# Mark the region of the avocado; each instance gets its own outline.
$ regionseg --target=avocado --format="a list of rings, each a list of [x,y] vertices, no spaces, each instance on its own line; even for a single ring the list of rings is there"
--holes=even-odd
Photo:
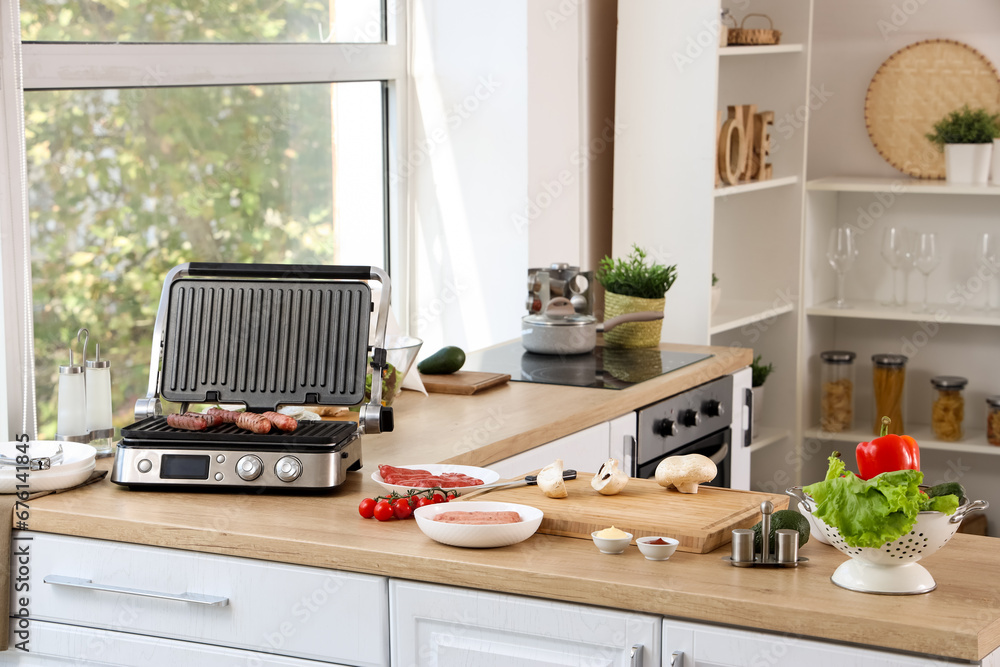
[[[776,553],[776,530],[785,529],[797,530],[799,534],[798,546],[801,547],[806,544],[810,536],[810,524],[807,518],[795,510],[778,510],[771,515],[770,536],[770,553]],[[751,527],[754,532],[754,552],[762,552],[762,521]]]
[[[931,498],[948,495],[955,495],[958,499],[960,505],[967,502],[967,498],[964,487],[960,484],[956,482],[947,482],[932,487],[926,490],[927,498]]]
[[[429,357],[418,363],[418,371],[423,374],[448,374],[453,373],[461,369],[465,362],[466,356],[462,349],[454,346],[446,346]]]

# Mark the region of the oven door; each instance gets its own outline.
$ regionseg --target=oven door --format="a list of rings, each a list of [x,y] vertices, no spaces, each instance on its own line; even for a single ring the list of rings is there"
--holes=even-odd
[[[718,473],[714,479],[706,485],[729,488],[731,479],[731,450],[732,428],[725,428],[651,460],[639,463],[636,474],[636,478],[653,478],[658,464],[666,457],[693,454],[701,454],[711,459],[717,465]]]

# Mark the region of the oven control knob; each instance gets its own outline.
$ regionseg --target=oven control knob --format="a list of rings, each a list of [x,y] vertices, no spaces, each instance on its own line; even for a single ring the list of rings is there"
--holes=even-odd
[[[676,436],[678,432],[678,427],[676,422],[670,419],[663,419],[656,423],[654,427],[655,433],[662,437]]]
[[[299,459],[292,456],[285,456],[278,460],[275,466],[275,474],[281,481],[288,482],[292,482],[298,478],[302,472],[302,465]]]
[[[682,414],[682,422],[685,427],[694,427],[700,425],[701,419],[699,412],[695,410],[687,409]]]
[[[251,481],[257,479],[261,474],[263,467],[261,459],[253,455],[245,455],[238,460],[236,467],[236,471],[240,478],[246,481]]]
[[[719,400],[710,400],[704,405],[703,411],[707,417],[719,417],[724,415],[725,411],[724,407]]]

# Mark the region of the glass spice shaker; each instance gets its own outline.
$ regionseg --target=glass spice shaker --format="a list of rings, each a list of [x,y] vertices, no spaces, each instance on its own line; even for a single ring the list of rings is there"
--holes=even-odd
[[[904,419],[904,393],[906,365],[908,357],[898,354],[876,354],[872,356],[873,368],[873,433],[878,436],[881,432],[881,417],[889,417],[891,421],[887,433],[899,435],[905,434]]]
[[[968,383],[967,378],[956,376],[938,376],[931,379],[931,383],[937,392],[932,407],[932,428],[935,435],[940,441],[955,442],[963,439],[964,399],[962,392]]]
[[[856,357],[855,352],[834,350],[822,352],[820,356],[822,361],[821,374],[820,426],[822,431],[830,433],[837,433],[853,429],[854,403],[854,390],[855,372],[853,363]]]
[[[987,440],[991,445],[1000,446],[1000,395],[987,396]]]

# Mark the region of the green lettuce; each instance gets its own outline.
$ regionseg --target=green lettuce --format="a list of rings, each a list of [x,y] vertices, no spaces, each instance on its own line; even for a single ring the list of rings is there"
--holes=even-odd
[[[922,511],[937,511],[949,515],[954,514],[960,504],[959,497],[951,493],[947,495],[934,497],[925,499],[924,503],[922,507]]]

